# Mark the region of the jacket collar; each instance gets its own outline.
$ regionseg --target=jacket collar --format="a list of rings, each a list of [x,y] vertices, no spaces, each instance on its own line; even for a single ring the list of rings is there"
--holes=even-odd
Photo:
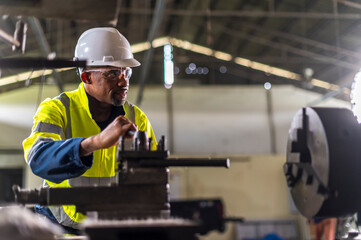
[[[86,91],[85,92],[85,87],[83,82],[82,81],[79,85],[78,90],[79,96],[79,100],[81,105],[86,111],[91,118],[92,118],[92,116],[90,112],[89,105],[89,103]]]

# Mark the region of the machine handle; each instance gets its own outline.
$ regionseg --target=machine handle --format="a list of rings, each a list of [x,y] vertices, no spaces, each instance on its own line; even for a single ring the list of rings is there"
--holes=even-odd
[[[228,158],[222,159],[224,158],[219,158],[215,159],[207,158],[201,159],[203,158],[194,158],[196,159],[188,158],[170,158],[166,160],[155,160],[149,159],[140,161],[140,166],[143,167],[173,167],[177,166],[184,167],[190,166],[191,167],[222,167],[229,168],[230,166],[230,161]]]
[[[46,189],[36,189],[32,190],[22,189],[17,185],[13,185],[12,188],[15,198],[15,202],[22,204],[35,204],[37,203],[43,205],[47,205],[47,194]]]

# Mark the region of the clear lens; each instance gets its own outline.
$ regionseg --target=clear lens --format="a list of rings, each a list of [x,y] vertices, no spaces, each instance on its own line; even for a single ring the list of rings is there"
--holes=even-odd
[[[124,71],[126,80],[129,80],[132,74],[132,69],[128,67],[127,68],[126,67]]]
[[[88,72],[101,72],[104,78],[111,80],[118,80],[122,78],[126,79],[124,80],[129,80],[132,74],[132,69],[128,67],[120,69],[103,70],[91,69],[85,70]]]

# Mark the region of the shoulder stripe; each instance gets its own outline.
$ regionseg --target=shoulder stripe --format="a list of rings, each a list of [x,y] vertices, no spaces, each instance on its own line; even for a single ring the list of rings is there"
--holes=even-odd
[[[52,133],[60,135],[62,135],[62,128],[59,126],[54,124],[42,122],[39,122],[33,130],[32,132],[39,132]]]

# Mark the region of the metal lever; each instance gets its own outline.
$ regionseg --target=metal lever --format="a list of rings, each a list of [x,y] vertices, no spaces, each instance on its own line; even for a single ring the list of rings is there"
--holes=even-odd
[[[194,159],[188,158],[170,158],[166,160],[154,160],[150,159],[142,160],[139,162],[141,167],[173,167],[177,166],[184,167],[190,166],[191,167],[222,167],[229,168],[230,166],[230,160],[227,158],[224,159],[220,158],[214,159],[204,158],[206,159],[198,158]]]
[[[25,52],[26,39],[27,29],[27,23],[21,20],[18,20],[16,24],[16,28],[14,34],[14,38],[19,44],[20,45],[15,44],[14,43],[12,47],[13,51],[19,50],[23,55]]]

